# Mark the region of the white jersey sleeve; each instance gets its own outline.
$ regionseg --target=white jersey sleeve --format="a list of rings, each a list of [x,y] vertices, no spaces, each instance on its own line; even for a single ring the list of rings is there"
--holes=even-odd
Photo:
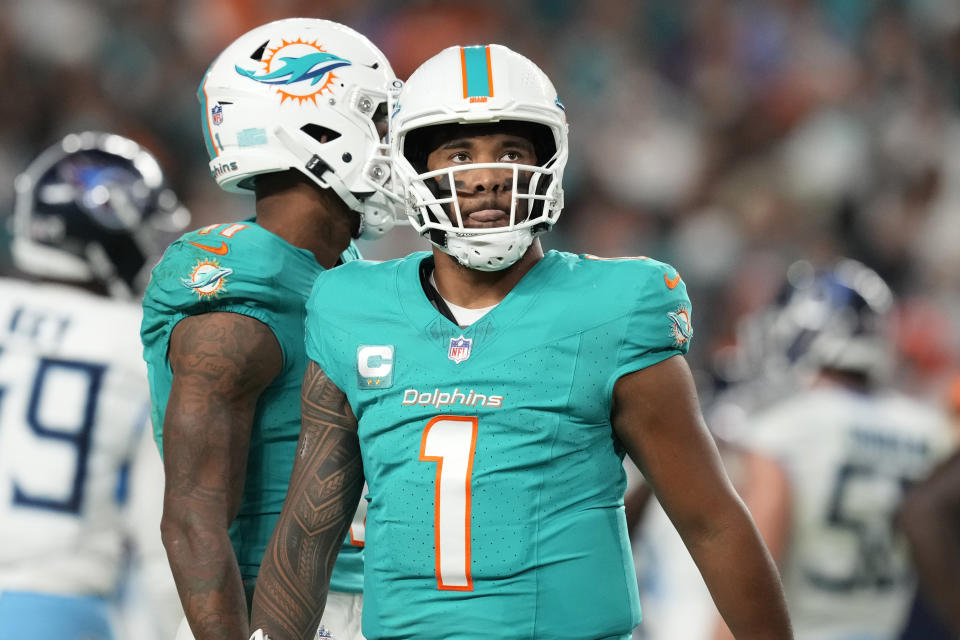
[[[69,594],[107,594],[114,591],[124,553],[123,507],[125,500],[126,476],[148,409],[146,378],[138,334],[140,313],[137,305],[119,303],[72,288],[0,279],[0,589]]]

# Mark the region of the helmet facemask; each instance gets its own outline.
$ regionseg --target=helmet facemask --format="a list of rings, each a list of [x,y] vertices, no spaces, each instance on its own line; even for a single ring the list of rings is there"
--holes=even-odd
[[[410,223],[418,233],[428,234],[432,242],[467,267],[483,271],[496,271],[507,267],[517,261],[528,249],[535,236],[551,228],[560,214],[563,201],[558,199],[556,174],[547,167],[514,163],[496,162],[456,166],[420,173],[410,183],[410,205],[417,215]],[[503,170],[508,176],[504,189],[510,192],[509,221],[505,226],[485,228],[467,228],[456,186],[459,175],[478,170]]]
[[[467,268],[493,272],[509,267],[523,256],[537,235],[550,229],[558,219],[563,207],[562,174],[567,158],[567,126],[563,109],[547,76],[529,60],[500,45],[481,47],[450,47],[422,65],[405,84],[391,119],[396,188],[404,199],[411,226]],[[534,146],[535,163],[493,162],[462,164],[429,171],[426,157],[444,141],[457,136],[470,137],[501,133],[523,137]],[[503,171],[504,181],[501,191],[510,191],[509,205],[499,203],[509,218],[503,226],[483,227],[469,226],[455,185],[470,171]],[[468,68],[482,71],[483,82],[467,82]],[[486,64],[477,66],[465,61],[485,57]]]

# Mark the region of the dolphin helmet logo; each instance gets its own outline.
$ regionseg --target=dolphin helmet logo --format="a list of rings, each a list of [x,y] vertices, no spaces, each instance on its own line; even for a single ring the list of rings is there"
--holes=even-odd
[[[276,86],[282,103],[288,99],[297,100],[302,103],[308,100],[316,104],[316,97],[330,90],[337,76],[332,72],[336,69],[353,64],[348,60],[328,52],[315,42],[306,42],[298,38],[294,41],[283,40],[280,46],[268,50],[261,62],[264,68],[260,70],[251,70],[235,65],[235,69],[240,75],[263,84]]]

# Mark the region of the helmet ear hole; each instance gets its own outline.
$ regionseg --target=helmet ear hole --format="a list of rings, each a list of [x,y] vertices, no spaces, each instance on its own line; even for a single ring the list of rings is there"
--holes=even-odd
[[[302,131],[322,144],[328,143],[340,137],[340,133],[328,127],[313,123],[309,123],[301,127],[301,131]]]
[[[263,55],[270,40],[266,40],[251,54],[250,58],[256,61],[262,61]]]

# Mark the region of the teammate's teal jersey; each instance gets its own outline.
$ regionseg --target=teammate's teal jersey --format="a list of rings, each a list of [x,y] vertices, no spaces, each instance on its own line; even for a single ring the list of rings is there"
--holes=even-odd
[[[431,306],[417,273],[426,253],[379,264],[360,260],[319,277],[307,305],[307,354],[347,396],[358,421],[368,498],[363,629],[366,638],[535,639],[627,637],[640,618],[637,586],[623,510],[625,475],[610,420],[612,387],[619,377],[686,351],[691,337],[690,308],[684,285],[672,267],[646,258],[606,260],[551,251],[533,267],[497,307],[467,329],[460,329]]]
[[[303,334],[305,301],[318,274],[324,271],[311,252],[294,246],[250,220],[243,222],[214,225],[185,234],[168,248],[159,264],[154,268],[143,301],[144,313],[141,332],[150,385],[154,434],[162,451],[162,432],[165,410],[172,383],[172,372],[167,358],[170,336],[176,324],[185,317],[210,312],[232,312],[252,317],[268,325],[276,337],[283,353],[283,370],[259,398],[252,430],[244,491],[239,512],[229,531],[248,592],[252,589],[264,551],[280,512],[287,489],[300,428],[299,394],[306,365]],[[359,593],[362,589],[362,547],[345,544],[336,565],[332,589]],[[360,257],[353,244],[340,256],[344,263]]]

